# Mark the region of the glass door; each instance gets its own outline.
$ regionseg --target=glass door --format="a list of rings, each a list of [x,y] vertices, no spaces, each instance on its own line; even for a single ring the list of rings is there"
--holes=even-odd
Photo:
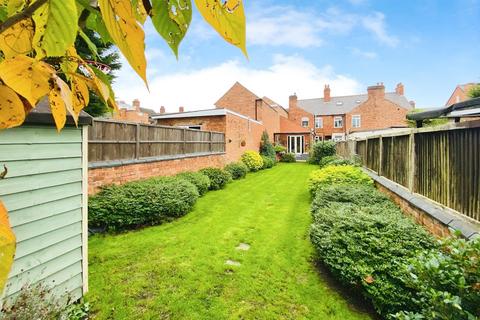
[[[303,154],[304,152],[304,137],[303,135],[301,136],[288,136],[288,152],[290,153],[299,154]]]

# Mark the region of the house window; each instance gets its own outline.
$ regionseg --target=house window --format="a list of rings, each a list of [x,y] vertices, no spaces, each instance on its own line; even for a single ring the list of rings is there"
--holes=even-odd
[[[343,117],[339,116],[335,116],[334,119],[334,128],[342,128],[343,126]]]
[[[335,141],[340,141],[344,140],[344,134],[335,134],[335,132],[332,136],[332,140]]]
[[[323,128],[323,118],[318,116],[316,116],[315,119],[315,128]]]
[[[353,115],[352,118],[352,127],[355,128],[360,128],[361,124],[361,119],[360,115]]]
[[[304,127],[309,127],[309,121],[308,117],[303,117],[301,121],[301,126]]]

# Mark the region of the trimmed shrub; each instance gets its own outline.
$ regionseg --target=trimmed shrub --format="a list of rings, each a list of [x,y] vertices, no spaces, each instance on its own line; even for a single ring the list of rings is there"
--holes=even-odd
[[[185,172],[177,175],[178,178],[183,179],[195,185],[198,191],[200,196],[204,195],[209,189],[210,185],[210,179],[205,175],[199,172]]]
[[[320,168],[322,168],[329,165],[333,165],[337,166],[342,165],[352,165],[357,166],[358,164],[357,162],[352,160],[346,159],[341,158],[337,156],[326,156],[321,159],[319,164],[320,166]]]
[[[314,144],[313,145],[310,152],[308,162],[312,164],[319,164],[322,159],[322,158],[335,155],[335,142],[333,141],[322,141]]]
[[[282,155],[281,153],[280,162],[292,163],[297,161],[296,160],[295,154],[291,153],[283,153]]]
[[[242,162],[234,162],[236,163],[231,163],[225,166],[225,170],[229,172],[234,180],[240,179],[245,177],[247,175],[248,171],[248,167]]]
[[[325,264],[338,279],[346,285],[361,289],[362,294],[373,302],[374,307],[382,316],[387,318],[402,310],[418,310],[419,306],[412,298],[416,291],[405,284],[402,264],[407,260],[415,256],[419,251],[435,247],[435,240],[425,230],[406,217],[402,213],[391,201],[372,186],[352,185],[327,185],[318,190],[313,205],[313,222],[310,233],[311,240],[318,254],[318,259]]]
[[[262,169],[272,168],[275,164],[275,162],[272,158],[264,156],[262,156],[263,161],[263,165]]]
[[[287,148],[281,145],[275,145],[274,148],[275,152],[278,153],[283,153],[287,151]]]
[[[206,168],[199,171],[206,176],[210,179],[210,190],[219,190],[224,188],[232,179],[232,177],[230,173],[224,170],[217,168],[212,168],[214,167],[210,168]]]
[[[272,144],[269,139],[269,136],[266,130],[262,134],[260,146],[260,155],[270,158],[274,161],[276,157],[276,153],[274,148]]]
[[[259,153],[254,151],[247,151],[242,155],[241,159],[244,164],[249,168],[249,170],[254,172],[259,170],[262,169],[263,165],[263,160]]]
[[[359,168],[354,166],[346,165],[341,166],[328,166],[318,170],[313,171],[310,175],[309,182],[309,189],[312,195],[314,195],[315,191],[319,188],[326,185],[337,184],[358,184],[373,185],[373,180]]]
[[[102,228],[108,231],[118,231],[137,228],[143,226],[155,225],[184,215],[190,211],[198,198],[199,194],[196,187],[191,183],[183,179],[173,177],[168,178],[158,178],[129,183],[119,186],[110,186],[106,187],[96,195],[89,198],[89,226],[95,228]]]
[[[416,297],[411,297],[418,302],[419,308],[414,311],[403,311],[396,314],[396,319],[450,319],[454,320],[473,319],[480,315],[480,238],[467,241],[463,239],[453,237],[440,241],[440,248],[426,251],[409,260],[404,267],[404,277],[407,285],[417,291]]]

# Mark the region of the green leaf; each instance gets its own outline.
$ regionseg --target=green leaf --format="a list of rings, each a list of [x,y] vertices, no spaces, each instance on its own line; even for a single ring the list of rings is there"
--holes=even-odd
[[[98,33],[101,39],[104,44],[110,43],[114,43],[110,36],[101,16],[96,10],[94,14],[91,13],[88,17],[86,23],[87,28],[91,30],[93,30],[97,33]]]
[[[89,49],[93,54],[96,57],[98,57],[97,47],[96,46],[85,33],[81,30],[79,30],[79,34],[82,39],[84,40],[87,45]]]
[[[157,31],[165,40],[178,58],[178,48],[188,29],[192,18],[191,0],[152,0],[152,9],[151,16],[153,24]]]
[[[47,56],[63,56],[66,50],[73,45],[78,31],[77,13],[77,9],[75,0],[50,0],[37,10],[32,17],[35,23],[35,32],[33,40],[34,46],[37,53],[37,59]]]

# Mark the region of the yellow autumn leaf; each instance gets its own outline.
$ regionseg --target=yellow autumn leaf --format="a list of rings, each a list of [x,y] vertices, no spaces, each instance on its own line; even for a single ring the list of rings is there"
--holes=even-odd
[[[35,23],[35,33],[33,39],[33,45],[37,53],[36,58],[39,59],[48,56],[63,56],[66,50],[74,44],[78,29],[78,14],[75,0],[49,0],[36,11],[35,11],[32,17]]]
[[[111,37],[114,41],[129,63],[135,71],[144,81],[147,85],[146,75],[145,40],[144,32],[141,25],[137,22],[136,15],[129,0],[99,0],[98,3],[106,27]]]
[[[195,0],[195,4],[205,20],[228,42],[240,48],[245,55],[248,56],[246,48],[246,24],[243,4],[241,0],[221,1],[223,0]]]
[[[11,58],[18,54],[27,54],[32,51],[32,41],[34,30],[33,21],[29,18],[27,18],[18,22],[0,34],[0,49],[3,53],[5,58]]]
[[[10,88],[4,85],[0,85],[0,129],[4,129],[13,127],[18,126],[22,124],[25,118],[25,112],[23,103],[17,94]]]
[[[33,107],[35,107],[39,99],[47,95],[50,90],[49,81],[55,72],[53,68],[45,62],[39,61],[24,55],[18,55],[10,59],[6,59],[0,63],[0,78],[4,83],[26,99]]]
[[[52,89],[49,94],[49,102],[52,114],[58,131],[60,131],[64,126],[66,122],[66,112],[67,110],[71,113],[74,118],[75,123],[77,123],[78,113],[76,118],[73,111],[73,103],[72,94],[68,86],[62,79],[55,75],[52,81]]]
[[[76,73],[79,65],[79,62],[82,61],[80,57],[78,55],[75,48],[73,46],[69,48],[68,48],[64,56],[60,65],[62,70],[65,74],[67,78],[68,80],[70,76],[70,75]]]
[[[70,81],[71,85],[72,99],[73,111],[77,120],[79,114],[84,107],[88,105],[89,101],[89,94],[88,87],[85,81],[82,77],[72,76]]]
[[[13,263],[15,253],[16,243],[16,239],[9,222],[7,210],[0,200],[0,296],[3,291],[7,279]]]

